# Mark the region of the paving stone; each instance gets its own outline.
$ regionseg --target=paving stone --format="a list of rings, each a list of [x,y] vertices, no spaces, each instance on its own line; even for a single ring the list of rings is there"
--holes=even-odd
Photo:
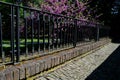
[[[35,64],[35,73],[39,73],[40,71],[40,65],[37,61]]]
[[[6,80],[5,74],[2,72],[0,72],[0,80]]]
[[[17,69],[17,68],[12,66],[12,67],[7,68],[11,71],[12,71],[13,76],[13,80],[19,80],[19,69]]]
[[[48,76],[49,77],[45,77],[49,80],[57,80],[53,78]]]
[[[24,79],[25,77],[25,67],[23,66],[18,66],[20,67],[16,67],[18,68],[20,73],[19,74],[20,79]]]
[[[78,58],[74,60],[69,63],[68,63],[54,71],[44,75],[43,74],[43,78],[45,75],[47,75],[48,79],[49,80],[50,77],[50,80],[85,80],[85,78],[93,72],[100,64],[104,62],[104,61],[119,45],[120,44],[115,44],[111,43],[105,46],[106,47],[99,49],[101,50],[96,51],[91,54],[88,55],[84,57],[83,58],[79,57]],[[78,51],[82,52],[80,51],[85,51],[95,48],[93,47],[98,47],[98,44],[102,44],[101,45],[104,43],[101,42],[93,44],[89,46],[88,47],[90,48],[84,47],[85,49],[83,50],[81,49]],[[61,55],[60,60],[62,63],[64,60],[64,59],[68,58],[63,55]],[[76,56],[79,54],[73,53],[68,56],[71,58]]]
[[[44,77],[38,77],[40,78],[35,80],[48,80]]]
[[[4,69],[4,75],[5,73],[6,80],[13,80],[13,73],[10,69],[6,69],[5,71]]]
[[[25,69],[25,73],[26,77],[29,77],[31,75],[31,71],[30,64],[26,64],[24,65]]]
[[[46,76],[45,74],[45,77],[49,77],[53,79],[54,80],[56,80],[56,76],[55,76],[51,74],[47,74]]]
[[[34,62],[32,62],[30,66],[30,74],[31,72],[30,76],[35,75],[36,71],[36,66]]]
[[[42,61],[39,61],[40,66],[39,69],[41,73],[44,69],[44,65],[45,67],[44,63],[45,62],[41,60]]]

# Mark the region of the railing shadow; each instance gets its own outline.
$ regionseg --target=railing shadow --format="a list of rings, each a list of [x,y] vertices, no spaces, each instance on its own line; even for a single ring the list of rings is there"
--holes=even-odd
[[[97,68],[84,80],[120,80],[120,46],[105,60],[98,68]]]

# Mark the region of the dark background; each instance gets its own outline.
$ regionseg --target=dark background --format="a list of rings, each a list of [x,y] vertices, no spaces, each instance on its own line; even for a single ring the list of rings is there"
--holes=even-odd
[[[118,41],[116,42],[120,42],[120,0],[92,0],[89,4],[91,8],[92,8],[96,9],[96,13],[93,14],[98,14],[102,13],[103,15],[99,17],[99,19],[98,20],[102,22],[103,21],[105,22],[103,23],[107,26],[111,27],[110,34],[110,39],[111,37],[113,42],[114,42]]]

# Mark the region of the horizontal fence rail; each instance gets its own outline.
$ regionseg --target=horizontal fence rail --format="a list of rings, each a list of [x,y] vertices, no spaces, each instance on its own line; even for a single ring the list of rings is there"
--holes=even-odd
[[[12,64],[22,61],[20,60],[30,59],[34,57],[32,56],[42,56],[54,51],[60,50],[62,49],[76,47],[77,44],[80,43],[92,41],[92,40],[97,41],[100,39],[98,38],[108,37],[109,29],[102,26],[104,25],[93,23],[94,22],[85,21],[64,16],[41,11],[36,9],[20,6],[16,4],[7,3],[3,2],[0,1],[0,63],[3,64],[13,63]]]

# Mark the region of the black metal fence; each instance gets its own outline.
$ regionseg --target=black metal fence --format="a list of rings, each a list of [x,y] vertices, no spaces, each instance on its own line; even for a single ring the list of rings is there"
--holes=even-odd
[[[82,43],[88,41],[94,40],[95,41],[99,40],[99,38],[106,37],[108,36],[108,29],[103,27],[102,25],[91,22],[80,20],[69,17],[64,16],[41,11],[36,9],[25,7],[24,7],[14,4],[2,2],[0,2],[0,63],[2,64],[15,63],[20,61],[26,59],[32,58],[36,56],[40,56],[45,55],[49,53],[54,51],[59,50],[66,48],[75,47],[77,43]]]

